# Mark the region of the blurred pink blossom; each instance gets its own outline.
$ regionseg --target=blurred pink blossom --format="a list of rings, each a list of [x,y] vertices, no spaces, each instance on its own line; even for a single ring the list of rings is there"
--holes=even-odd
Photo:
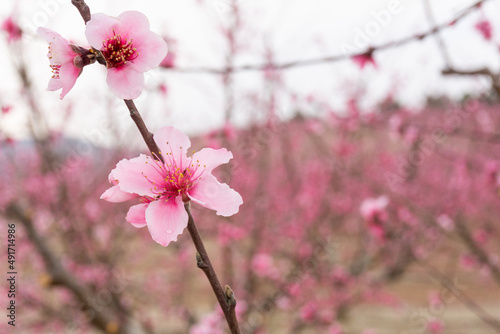
[[[377,66],[373,57],[373,52],[371,51],[368,52],[360,55],[356,55],[351,58],[361,69],[364,69],[366,65],[370,64],[374,67],[378,67]]]
[[[365,220],[370,221],[376,219],[380,219],[384,220],[387,215],[385,209],[389,203],[389,199],[386,195],[375,198],[368,198],[364,200],[361,204],[360,208],[360,212],[362,216]]]
[[[333,325],[329,327],[327,331],[328,334],[342,334],[343,332],[342,328],[340,326],[336,325]]]
[[[172,127],[163,127],[156,132],[154,137],[161,150],[161,154],[165,163],[142,154],[138,158],[121,160],[109,175],[109,181],[114,185],[103,193],[101,198],[113,202],[120,202],[128,200],[134,197],[141,197],[142,204],[132,206],[127,215],[127,220],[134,226],[139,228],[147,225],[153,239],[158,243],[164,246],[177,239],[187,225],[188,217],[183,205],[191,200],[203,206],[216,211],[217,215],[230,216],[238,212],[240,206],[243,202],[241,196],[226,184],[221,184],[212,174],[213,169],[228,162],[233,157],[232,153],[223,148],[218,150],[207,148],[193,154],[190,158],[186,157],[187,150],[191,145],[189,138],[182,132]]]
[[[14,21],[12,16],[8,16],[2,23],[0,29],[7,33],[7,41],[8,43],[12,43],[21,39],[22,37],[22,31],[18,24]]]
[[[318,314],[318,309],[316,303],[311,301],[305,305],[300,309],[300,315],[303,321],[310,322],[311,322],[315,319],[317,312]]]
[[[2,106],[1,109],[2,113],[5,114],[9,113],[12,109],[12,106],[10,105],[5,105],[7,106]]]
[[[144,14],[134,11],[127,11],[116,17],[111,17],[101,13],[93,14],[91,19],[87,24],[85,33],[88,41],[94,48],[100,50],[106,61],[108,70],[107,77],[107,82],[110,89],[115,95],[123,99],[135,99],[143,92],[145,81],[143,72],[151,70],[158,66],[167,54],[167,45],[161,36],[151,31],[149,22]]]
[[[475,27],[482,35],[486,40],[490,41],[492,38],[492,28],[491,23],[487,20],[486,19],[479,21],[475,26]]]
[[[169,52],[162,61],[161,61],[159,66],[166,68],[175,68],[176,54],[172,52]]]
[[[447,215],[445,214],[441,214],[441,215],[437,217],[437,222],[444,230],[449,231],[453,230],[454,228],[454,223],[452,219]]]
[[[254,256],[251,263],[252,269],[258,276],[265,277],[276,277],[279,273],[274,264],[273,258],[268,254],[263,253],[259,253]]]
[[[443,332],[444,330],[444,325],[442,321],[438,319],[432,319],[434,320],[430,320],[427,325],[428,329],[429,332],[433,334],[439,334]]]

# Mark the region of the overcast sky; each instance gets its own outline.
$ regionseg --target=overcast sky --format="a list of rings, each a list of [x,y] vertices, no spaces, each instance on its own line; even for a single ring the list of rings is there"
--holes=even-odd
[[[278,63],[312,58],[342,53],[342,45],[354,45],[361,32],[369,35],[367,29],[374,29],[369,37],[369,45],[376,45],[427,30],[430,26],[426,17],[422,0],[363,0],[343,1],[321,0],[240,0],[244,23],[242,43],[245,48],[237,64],[258,64],[263,62],[263,55],[266,45],[272,48]],[[439,72],[445,65],[433,37],[375,54],[377,68],[369,67],[362,71],[350,61],[290,69],[283,74],[289,89],[300,94],[317,96],[327,101],[339,112],[343,111],[348,94],[360,87],[366,87],[367,96],[361,103],[367,110],[394,90],[397,99],[410,106],[420,106],[428,94],[444,93],[457,97],[466,92],[476,92],[485,88],[485,81],[478,78],[443,78]],[[52,125],[60,124],[65,110],[72,105],[74,109],[72,121],[66,130],[69,135],[79,137],[90,136],[105,128],[106,110],[112,110],[116,122],[126,130],[132,126],[122,102],[108,91],[105,82],[105,69],[100,66],[87,67],[73,89],[63,101],[59,101],[59,92],[46,92],[45,88],[51,74],[46,57],[47,45],[32,31],[41,25],[50,28],[78,44],[86,46],[83,21],[69,0],[5,0],[0,3],[0,18],[5,18],[15,7],[17,18],[29,33],[24,44],[24,56],[29,64],[39,102],[48,112]],[[126,10],[139,10],[147,15],[154,31],[177,39],[178,67],[210,66],[223,67],[225,57],[225,42],[220,33],[220,26],[227,22],[227,0],[141,1],[123,0],[117,1],[87,0],[92,12],[103,12],[109,15],[117,15]],[[170,124],[192,133],[210,130],[222,125],[224,97],[220,77],[204,74],[181,74],[158,70],[148,77],[148,84],[151,88],[164,81],[169,85],[168,99],[155,92],[143,94],[136,103],[145,114],[152,130]],[[442,33],[454,65],[464,69],[487,65],[494,70],[500,69],[496,43],[487,43],[473,27],[484,16],[493,24],[495,32],[500,32],[500,0],[489,0],[482,9]],[[23,135],[24,106],[19,103],[19,86],[9,65],[15,49],[0,54],[3,79],[0,83],[0,98],[5,103],[15,105],[15,110],[11,114],[0,118],[2,128],[7,128],[15,138]],[[438,23],[446,22],[475,1],[467,0],[431,0]],[[239,92],[251,91],[262,92],[261,73],[238,74],[237,87]],[[397,10],[379,24],[374,13],[390,9],[395,3]],[[244,113],[235,116],[236,123],[243,124],[247,121]],[[105,130],[102,143],[107,143]],[[289,106],[281,106],[285,114]]]

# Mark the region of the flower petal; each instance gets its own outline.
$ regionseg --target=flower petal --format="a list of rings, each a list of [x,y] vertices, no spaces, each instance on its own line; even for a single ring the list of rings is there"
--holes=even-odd
[[[136,71],[130,66],[124,66],[122,67],[109,69],[107,75],[107,83],[111,91],[117,96],[122,99],[130,100],[135,99],[140,96],[143,90],[145,82],[144,75],[143,73]]]
[[[133,194],[122,191],[118,185],[115,185],[108,189],[102,194],[100,198],[110,202],[116,203],[121,202],[127,201],[135,198],[139,196],[137,194]]]
[[[160,200],[150,203],[146,211],[146,219],[148,228],[154,241],[163,246],[168,246],[169,243],[173,241],[177,241],[177,237],[182,233],[188,222],[188,216],[181,198],[182,197],[178,196],[166,202],[165,200]]]
[[[72,50],[67,40],[62,37],[61,35],[56,32],[49,29],[42,27],[37,28],[37,33],[43,37],[49,44],[49,51],[48,55],[49,59],[51,65],[61,65],[65,63],[72,62],[75,55],[76,55]]]
[[[126,219],[127,221],[137,228],[141,228],[147,225],[145,216],[146,214],[146,210],[149,205],[150,204],[139,204],[131,207],[130,208],[127,214]]]
[[[120,161],[112,172],[112,176],[116,179],[118,185],[122,191],[136,194],[143,196],[155,197],[157,194],[154,190],[155,187],[161,187],[164,181],[159,167],[152,158],[142,154],[139,157],[128,160],[127,158]]]
[[[233,157],[232,153],[228,151],[224,148],[221,149],[205,148],[198,152],[194,153],[191,160],[201,166],[196,170],[193,176],[195,178],[199,177],[202,173],[205,174],[211,174],[214,169],[222,164],[228,163]]]
[[[154,32],[149,31],[140,35],[134,35],[133,46],[137,48],[138,54],[137,58],[131,61],[133,64],[133,68],[138,71],[143,72],[151,70],[159,66],[159,65],[166,56],[168,51],[167,45],[163,38]]]
[[[189,192],[189,197],[194,201],[210,209],[216,210],[216,214],[223,216],[231,216],[239,211],[239,207],[243,202],[242,198],[239,193],[232,189],[226,184],[222,184],[212,175],[208,175],[201,178]]]
[[[62,91],[60,96],[61,100],[73,87],[82,70],[82,69],[77,68],[72,62],[61,65],[59,72],[59,76],[62,84]]]
[[[91,15],[91,19],[86,25],[85,34],[90,45],[95,48],[101,50],[103,46],[103,42],[109,38],[113,37],[113,30],[118,30],[122,27],[119,19],[115,17],[111,17],[102,13],[96,13]]]
[[[144,14],[137,11],[125,11],[117,17],[120,22],[123,29],[119,33],[128,36],[134,37],[134,43],[136,39],[135,35],[141,34],[144,31],[150,31],[150,26],[149,21]]]
[[[48,91],[55,91],[60,89],[63,87],[62,80],[59,78],[51,78],[49,81],[47,88]]]
[[[170,127],[163,127],[156,131],[154,135],[154,139],[160,149],[163,156],[167,165],[177,166],[179,169],[183,169],[187,167],[187,163],[186,154],[187,150],[191,145],[191,143],[188,136],[181,131],[169,126]]]

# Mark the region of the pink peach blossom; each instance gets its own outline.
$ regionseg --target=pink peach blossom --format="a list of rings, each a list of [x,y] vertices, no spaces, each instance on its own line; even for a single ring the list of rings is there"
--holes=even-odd
[[[109,180],[113,185],[100,198],[113,202],[122,202],[133,198],[140,197],[141,204],[134,205],[130,208],[126,218],[132,225],[139,228],[147,226],[153,239],[158,243],[164,246],[177,239],[187,225],[188,216],[183,204],[191,200],[210,209],[215,210],[218,215],[230,216],[238,212],[240,206],[243,202],[241,196],[227,185],[219,183],[212,173],[213,169],[227,162],[233,157],[231,152],[224,149],[215,150],[210,148],[206,148],[193,154],[190,158],[185,157],[187,150],[191,145],[189,138],[182,132],[172,127],[163,127],[156,132],[154,137],[161,151],[164,163],[142,154],[138,158],[121,160],[109,175]]]
[[[9,113],[12,109],[12,106],[10,105],[4,105],[6,106],[2,106],[1,109],[2,113],[5,114]]]
[[[0,27],[0,29],[6,32],[7,34],[7,41],[8,43],[12,43],[21,39],[22,37],[22,31],[18,24],[14,21],[12,16],[8,16],[2,23]]]
[[[269,254],[263,253],[257,253],[253,258],[251,262],[251,268],[258,276],[263,277],[269,276],[270,277],[275,277],[278,273],[274,264],[273,258]]]
[[[482,20],[475,25],[475,27],[482,35],[488,41],[492,39],[492,34],[493,36],[491,23],[487,20]]]
[[[385,210],[388,204],[389,204],[389,200],[387,196],[381,196],[375,199],[373,198],[368,198],[363,201],[360,207],[360,212],[363,218],[370,221],[376,218],[383,219],[387,215]]]
[[[53,75],[48,84],[47,90],[52,91],[62,89],[60,97],[62,100],[66,94],[71,90],[80,74],[82,69],[74,65],[74,58],[78,55],[72,48],[70,43],[59,34],[47,28],[39,27],[37,31],[49,44],[49,49],[48,56]]]
[[[362,203],[360,207],[360,212],[363,218],[367,221],[369,230],[372,235],[380,241],[384,242],[386,233],[383,223],[387,219],[387,215],[386,208],[389,203],[389,200],[387,196],[382,196],[375,199],[371,198],[365,199]]]
[[[444,330],[444,325],[442,321],[438,319],[434,319],[432,320],[431,320],[427,323],[428,331],[433,334],[439,334],[443,332]]]
[[[370,64],[374,67],[378,67],[377,66],[373,57],[373,51],[369,51],[369,52],[360,55],[356,55],[351,58],[360,68],[361,69],[365,69],[366,65]]]
[[[158,66],[167,54],[167,44],[159,35],[151,31],[149,22],[144,14],[134,11],[127,11],[116,17],[111,17],[101,13],[93,14],[91,19],[87,24],[85,33],[88,41],[96,50],[100,50],[105,60],[108,69],[107,76],[107,82],[110,89],[115,95],[123,99],[135,99],[141,94],[145,83],[144,72],[151,70]]]
[[[170,51],[162,61],[161,60],[160,66],[166,68],[174,68],[175,66],[176,58],[176,54],[171,52]]]

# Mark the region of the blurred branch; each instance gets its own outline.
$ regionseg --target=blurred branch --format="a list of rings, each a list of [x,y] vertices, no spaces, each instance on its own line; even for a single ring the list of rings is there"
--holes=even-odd
[[[491,262],[489,257],[487,253],[479,246],[473,238],[469,230],[463,221],[459,217],[455,222],[457,230],[459,236],[468,248],[474,255],[483,265],[487,266],[496,282],[496,283],[500,285],[500,269]]]
[[[443,30],[454,25],[479,7],[488,0],[481,0],[468,7],[453,19],[450,21],[432,28],[422,33],[409,36],[401,39],[370,47],[363,51],[346,54],[339,54],[305,60],[301,60],[272,65],[272,68],[276,70],[282,70],[299,67],[315,65],[340,61],[352,58],[357,56],[361,56],[378,51],[398,47],[414,41],[422,40]],[[224,75],[229,72],[258,71],[268,70],[271,64],[267,64],[249,65],[245,65],[222,69],[218,68],[204,67],[176,67],[166,68],[167,70],[182,73],[203,73]]]
[[[434,267],[427,263],[419,263],[426,268],[430,276],[434,278],[450,291],[453,296],[454,296],[470,310],[475,314],[485,323],[497,331],[500,330],[500,321],[497,319],[491,316],[472,299],[464,293],[460,289],[456,287],[455,282],[453,282]]]
[[[449,54],[443,39],[439,30],[435,34],[436,39],[438,43],[439,48],[442,54],[445,61],[447,67],[451,67],[452,65],[451,58]],[[432,27],[436,27],[438,26],[431,7],[430,0],[423,0],[426,14],[429,21]]]
[[[81,302],[84,309],[91,311],[89,317],[92,324],[106,333],[110,325],[116,323],[116,320],[108,310],[103,308],[95,302],[97,299],[92,297],[90,292],[78,282],[77,278],[64,269],[59,259],[46,242],[44,238],[40,235],[34,226],[31,217],[15,204],[10,204],[6,210],[6,216],[19,222],[25,227],[28,237],[40,254],[45,264],[50,276],[52,286],[60,285],[65,287]],[[126,325],[122,325],[117,332],[124,334],[129,333]]]
[[[492,83],[492,87],[500,97],[500,74],[492,72],[489,68],[483,68],[472,70],[461,70],[454,68],[449,67],[442,70],[441,74],[445,75],[474,76],[486,76],[490,78]]]

